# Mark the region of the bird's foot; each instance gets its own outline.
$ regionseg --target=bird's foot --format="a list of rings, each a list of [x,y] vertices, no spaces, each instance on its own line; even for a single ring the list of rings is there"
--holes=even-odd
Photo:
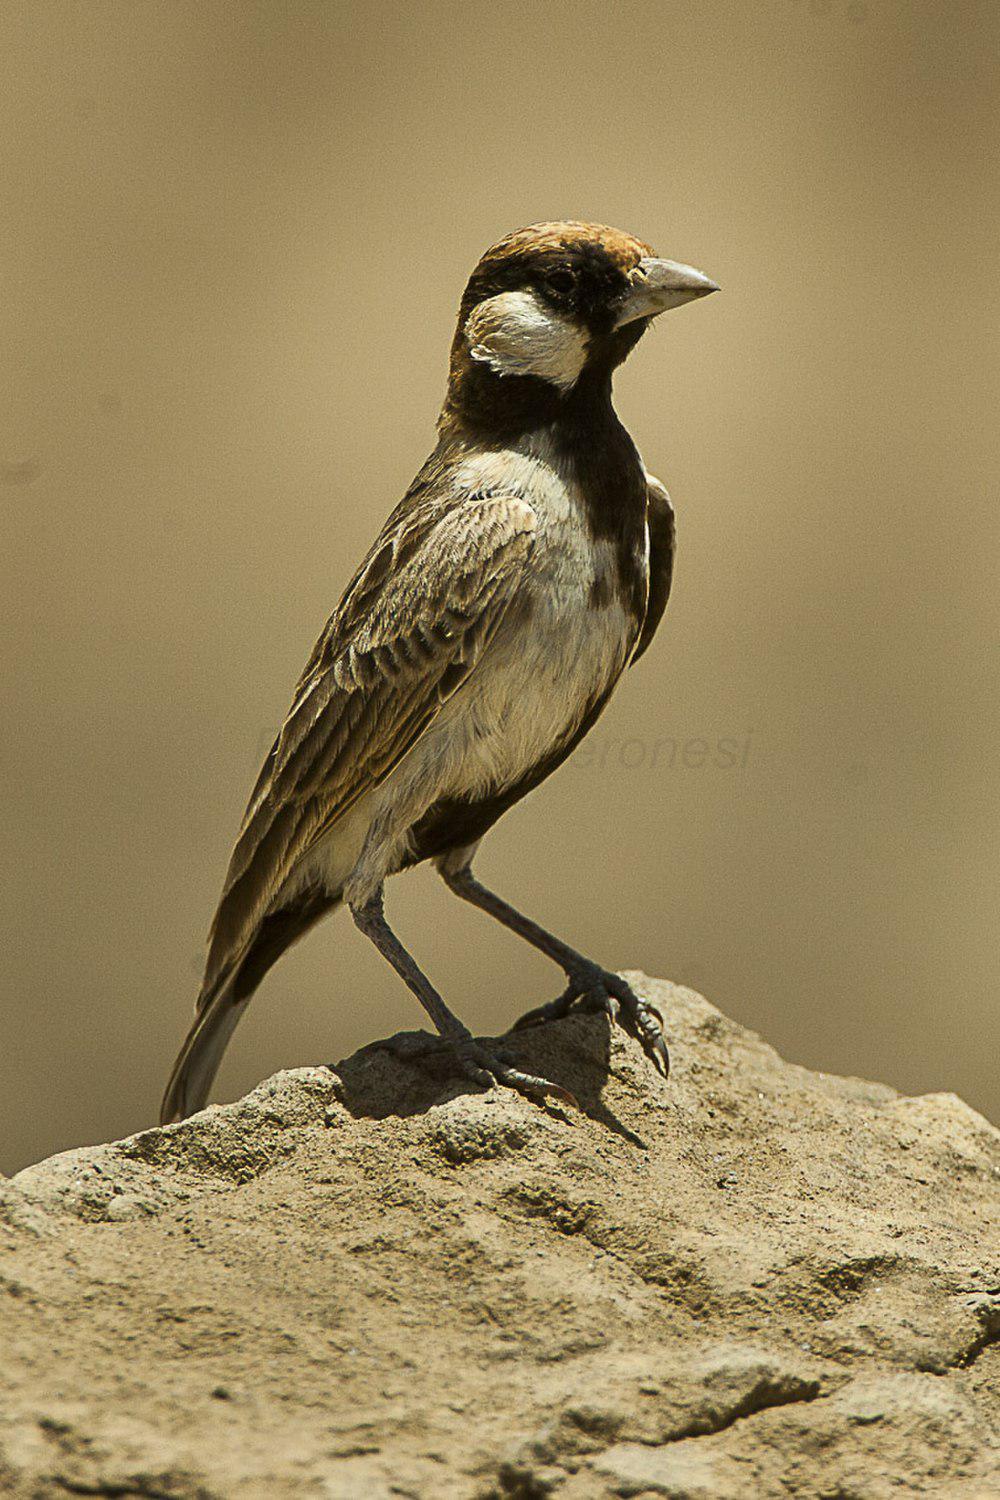
[[[546,1106],[551,1099],[579,1110],[580,1104],[574,1095],[564,1087],[518,1069],[504,1050],[489,1045],[468,1033],[450,1037],[438,1037],[426,1032],[406,1032],[375,1044],[406,1061],[443,1060],[456,1066],[462,1076],[487,1088],[497,1085],[514,1090],[537,1104]]]
[[[545,1105],[552,1099],[579,1110],[579,1102],[570,1091],[541,1077],[523,1072],[513,1065],[508,1053],[500,1049],[492,1049],[471,1035],[454,1043],[455,1056],[464,1075],[488,1088],[495,1084],[512,1089],[538,1104]]]
[[[570,974],[567,989],[554,1000],[527,1012],[514,1023],[514,1030],[565,1017],[574,1009],[586,1012],[601,1012],[639,1041],[659,1072],[666,1078],[669,1073],[669,1054],[663,1032],[663,1020],[658,1010],[636,994],[621,976],[593,965]]]

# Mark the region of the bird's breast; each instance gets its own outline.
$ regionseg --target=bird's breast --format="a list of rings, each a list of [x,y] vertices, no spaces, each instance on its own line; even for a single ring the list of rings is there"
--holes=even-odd
[[[516,603],[508,611],[467,683],[446,707],[439,722],[443,733],[461,742],[456,759],[456,795],[470,795],[515,784],[572,737],[596,702],[605,699],[626,666],[640,628],[620,574],[620,550],[611,540],[594,537],[571,481],[545,461],[521,454],[485,456],[475,473],[476,482],[493,489],[498,478],[531,505],[538,519],[536,541]],[[647,563],[644,551],[634,564],[645,571]]]

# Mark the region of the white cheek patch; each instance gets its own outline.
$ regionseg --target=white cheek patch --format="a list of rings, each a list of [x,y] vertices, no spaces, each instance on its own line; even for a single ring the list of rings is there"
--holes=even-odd
[[[534,375],[566,392],[574,385],[587,359],[587,336],[573,321],[548,308],[532,291],[513,291],[497,295],[478,304],[467,319],[465,334],[473,358],[488,364],[500,375]]]

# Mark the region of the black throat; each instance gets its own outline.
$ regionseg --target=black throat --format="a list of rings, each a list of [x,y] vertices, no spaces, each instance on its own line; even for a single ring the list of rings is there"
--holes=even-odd
[[[545,446],[582,498],[586,521],[594,539],[612,542],[617,565],[616,593],[641,624],[647,589],[645,546],[647,480],[636,446],[615,412],[612,399],[612,373],[644,330],[628,327],[591,356],[573,388],[565,394],[536,376],[501,376],[483,362],[473,360],[461,349],[453,350],[452,375],[440,425],[443,444],[490,449],[508,447],[519,440],[544,433]]]

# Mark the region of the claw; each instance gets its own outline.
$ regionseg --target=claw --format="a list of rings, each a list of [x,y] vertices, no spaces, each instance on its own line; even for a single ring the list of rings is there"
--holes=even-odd
[[[465,1075],[487,1087],[492,1087],[495,1083],[512,1089],[538,1104],[545,1105],[549,1099],[554,1099],[578,1111],[582,1109],[575,1096],[568,1090],[543,1078],[525,1073],[507,1063],[476,1040],[470,1039],[459,1044],[456,1054]]]
[[[572,1092],[545,1079],[522,1072],[513,1064],[511,1056],[505,1049],[492,1050],[470,1035],[451,1039],[420,1032],[401,1033],[371,1045],[373,1049],[385,1050],[405,1061],[418,1064],[424,1060],[447,1058],[456,1059],[461,1075],[489,1090],[497,1085],[510,1088],[539,1104],[545,1105],[548,1099],[553,1099],[582,1113],[582,1108]]]
[[[665,1079],[669,1077],[670,1067],[670,1055],[662,1036],[652,1040],[650,1044],[646,1046],[646,1050],[657,1069]]]
[[[523,1030],[542,1024],[547,1020],[555,1018],[545,1004],[531,1009],[523,1013],[512,1023],[511,1030]]]
[[[581,992],[578,986],[571,982],[563,993],[552,1001],[525,1012],[513,1023],[512,1030],[523,1029],[561,1018],[568,1014],[573,1004],[579,997]]]
[[[607,1013],[612,1023],[616,1025],[621,1025],[621,1006],[617,997],[613,993],[597,989],[591,992],[597,1003],[597,1008],[603,1008]]]
[[[518,1029],[565,1017],[575,1006],[582,1010],[605,1012],[613,1025],[620,1026],[641,1043],[646,1054],[662,1077],[668,1078],[670,1068],[669,1051],[663,1035],[663,1018],[658,1008],[639,998],[620,976],[595,969],[570,981],[566,990],[555,1000],[527,1012],[516,1021],[511,1029]]]
[[[505,1069],[498,1073],[498,1081],[504,1085],[514,1089],[537,1103],[544,1104],[551,1098],[556,1100],[578,1112],[582,1112],[582,1108],[576,1096],[569,1090],[546,1080],[522,1073],[516,1069]]]
[[[492,1088],[495,1080],[491,1072],[472,1063],[469,1063],[463,1067],[463,1072],[470,1080],[478,1083],[486,1089]]]
[[[639,1000],[636,1019],[641,1029],[641,1040],[645,1051],[664,1078],[669,1077],[670,1063],[669,1052],[664,1038],[662,1017],[658,1011]]]

